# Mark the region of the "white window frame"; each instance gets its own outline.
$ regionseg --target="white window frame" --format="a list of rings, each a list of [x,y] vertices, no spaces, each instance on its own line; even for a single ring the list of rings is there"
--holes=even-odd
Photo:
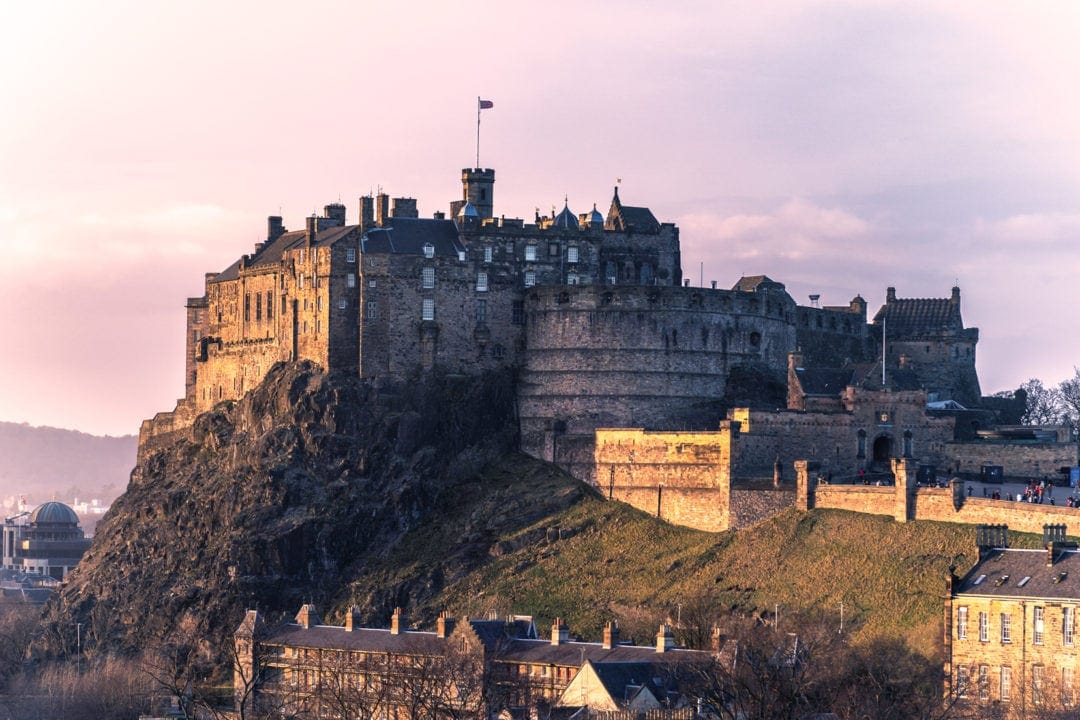
[[[1031,692],[1032,703],[1037,706],[1042,705],[1045,701],[1044,686],[1045,688],[1045,666],[1037,664],[1032,666],[1031,686],[1032,694]]]
[[[1063,645],[1070,646],[1074,645],[1075,625],[1075,608],[1070,606],[1063,607],[1062,634]]]
[[[1011,616],[1007,613],[1001,613],[1000,617],[1001,621],[1001,644],[1007,644],[1011,643]]]
[[[425,321],[434,321],[435,317],[435,303],[433,298],[424,298],[422,301],[422,310],[421,319]]]
[[[346,248],[346,263],[356,263],[356,248]]]
[[[530,244],[525,247],[525,253],[524,257],[526,262],[535,262],[537,257],[537,246]]]
[[[959,698],[964,698],[968,697],[968,693],[970,686],[970,675],[968,666],[964,665],[959,665],[957,668],[957,673],[956,696]]]
[[[484,246],[484,263],[491,263],[493,260],[493,248],[490,246]]]
[[[1011,700],[1011,667],[1007,666],[1002,666],[1000,669],[999,696],[999,700],[1003,702],[1007,702]]]
[[[1042,645],[1044,642],[1044,634],[1045,624],[1044,620],[1045,614],[1045,608],[1042,606],[1035,606],[1033,609],[1033,633],[1032,640],[1034,645]]]
[[[989,615],[985,612],[980,612],[978,617],[979,627],[979,642],[989,642]]]
[[[343,310],[347,308],[347,300],[343,298],[339,300],[338,307]]]
[[[977,690],[979,699],[983,701],[989,700],[989,666],[985,664],[980,664],[978,667],[978,674],[977,678],[978,686]]]
[[[488,273],[483,271],[477,273],[476,290],[479,292],[484,292],[488,291]]]
[[[535,272],[531,271],[526,271],[524,274],[524,287],[532,287],[536,285],[536,276]]]
[[[426,266],[422,268],[422,289],[433,289],[435,286],[435,268],[432,266]]]
[[[433,245],[427,242],[423,247],[423,251],[425,258],[429,259],[433,258],[435,253],[435,249]]]
[[[1075,705],[1075,672],[1073,667],[1062,667],[1061,678],[1061,699],[1064,706],[1070,708]]]
[[[579,262],[579,250],[577,246],[569,246],[567,249],[567,263],[575,263]]]
[[[372,319],[372,320],[377,318],[377,300],[373,299],[370,299],[365,302],[365,314],[367,319]]]
[[[957,639],[962,640],[967,640],[968,611],[968,606],[960,606],[957,610]]]
[[[356,277],[355,273],[347,273],[347,288],[356,288]]]

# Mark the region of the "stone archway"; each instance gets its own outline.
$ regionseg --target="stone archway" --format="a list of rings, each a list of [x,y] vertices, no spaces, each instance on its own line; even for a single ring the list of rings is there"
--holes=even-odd
[[[874,439],[872,447],[872,461],[875,469],[882,470],[887,470],[890,464],[890,460],[893,456],[893,445],[892,438],[888,435],[881,435]]]

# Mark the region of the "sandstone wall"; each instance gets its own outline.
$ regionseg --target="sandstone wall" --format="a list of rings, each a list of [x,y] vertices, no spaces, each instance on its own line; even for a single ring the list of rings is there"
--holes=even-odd
[[[1055,477],[1059,468],[1077,465],[1077,443],[1000,443],[981,441],[966,442],[948,443],[945,447],[945,460],[948,467],[955,468],[962,473],[980,474],[982,465],[1001,465],[1006,476],[1012,478],[1032,478]]]
[[[671,523],[714,532],[730,528],[730,476],[731,426],[727,424],[715,433],[654,433],[639,429],[597,430],[595,454],[596,478],[599,490],[610,499],[622,501]]]
[[[523,451],[548,460],[551,432],[587,433],[598,427],[642,426],[654,429],[716,427],[730,367],[741,363],[762,364],[779,369],[786,367],[787,353],[794,347],[795,335],[789,316],[793,304],[787,294],[708,290],[686,287],[601,286],[532,288],[525,296],[527,351],[518,389]]]

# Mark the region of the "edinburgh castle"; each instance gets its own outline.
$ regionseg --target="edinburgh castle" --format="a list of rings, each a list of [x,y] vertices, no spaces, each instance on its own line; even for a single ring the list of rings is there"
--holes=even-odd
[[[530,221],[495,215],[493,169],[463,169],[461,199],[424,218],[413,198],[360,197],[358,224],[348,224],[346,206],[332,203],[293,232],[276,216],[269,217],[266,239],[221,272],[206,273],[204,295],[187,300],[186,393],[174,409],[142,424],[143,446],[188,428],[197,415],[247,392],[279,361],[310,360],[327,370],[353,372],[374,382],[402,380],[436,367],[463,374],[511,368],[516,375],[519,446],[529,455],[553,461],[603,489],[617,466],[597,429],[642,428],[652,431],[715,431],[722,423],[738,440],[725,456],[732,477],[792,476],[792,463],[807,459],[840,476],[889,467],[890,460],[903,457],[955,472],[978,473],[983,464],[1005,464],[1010,475],[1039,476],[1076,463],[1076,447],[1054,433],[1029,439],[1021,456],[1006,432],[997,446],[984,434],[1011,419],[982,399],[975,366],[978,329],[963,327],[959,287],[943,298],[905,300],[889,287],[885,305],[870,319],[862,296],[840,306],[798,305],[781,284],[763,275],[740,278],[731,289],[693,287],[682,275],[678,227],[658,220],[648,208],[623,205],[617,186],[605,217],[596,208],[577,215],[568,208]]]

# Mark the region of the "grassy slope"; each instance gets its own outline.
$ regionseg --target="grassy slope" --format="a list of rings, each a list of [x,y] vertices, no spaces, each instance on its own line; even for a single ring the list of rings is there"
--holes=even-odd
[[[701,597],[712,610],[749,613],[806,610],[839,617],[839,602],[844,602],[845,626],[862,640],[878,635],[905,638],[913,648],[931,656],[939,645],[944,579],[951,563],[965,573],[974,561],[974,527],[930,522],[896,523],[889,518],[839,511],[785,512],[746,530],[714,534],[672,526],[619,503],[607,502],[552,467],[520,456],[512,456],[475,482],[453,488],[446,496],[446,514],[441,523],[418,529],[376,565],[369,565],[350,591],[354,598],[374,588],[414,583],[419,576],[436,586],[426,599],[413,598],[412,619],[429,626],[440,609],[476,617],[491,611],[534,614],[543,633],[554,616],[567,618],[572,631],[596,640],[605,621],[614,617],[641,642],[650,642],[659,618],[676,615],[682,602],[686,619],[702,613]],[[1014,546],[1037,547],[1038,537],[1015,536]]]

